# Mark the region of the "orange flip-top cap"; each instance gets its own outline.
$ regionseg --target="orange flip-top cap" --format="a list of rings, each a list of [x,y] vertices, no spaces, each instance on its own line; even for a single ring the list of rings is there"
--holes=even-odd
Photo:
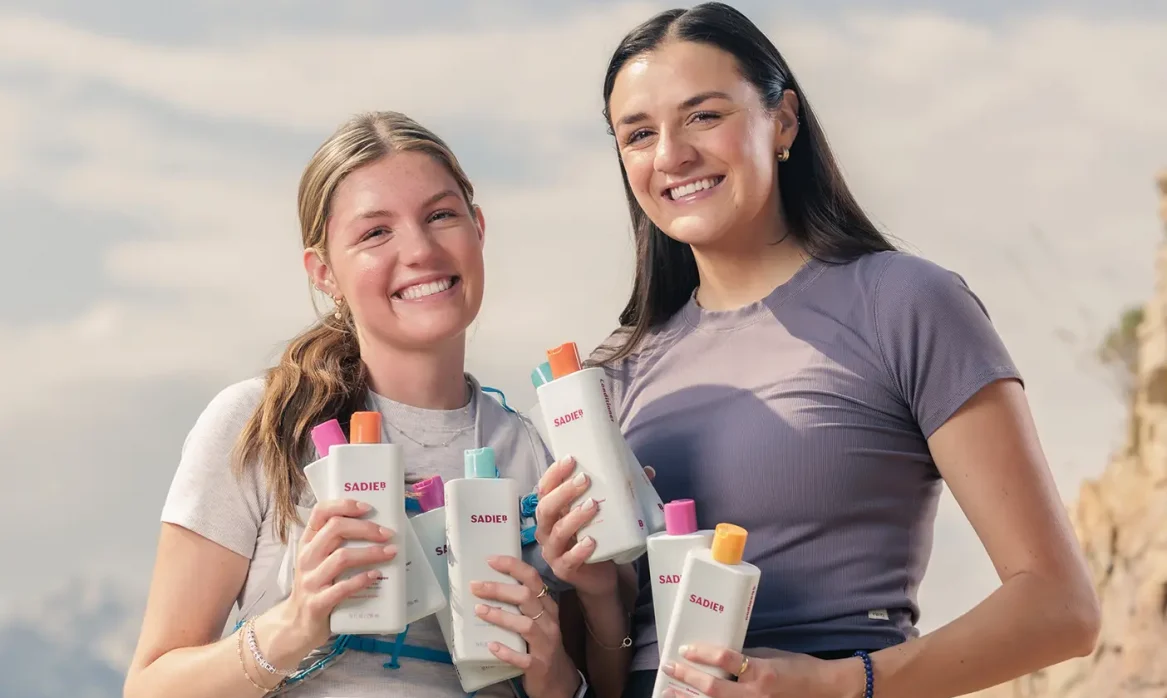
[[[546,352],[553,380],[582,370],[582,365],[576,343],[570,341]]]
[[[373,444],[381,442],[381,423],[382,417],[380,411],[361,411],[352,413],[350,425],[350,444]]]

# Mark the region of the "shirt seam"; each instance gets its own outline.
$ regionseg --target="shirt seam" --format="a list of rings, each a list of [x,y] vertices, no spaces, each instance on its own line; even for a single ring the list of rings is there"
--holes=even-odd
[[[685,307],[680,312],[684,323],[696,331],[714,334],[738,331],[752,326],[766,317],[767,311],[772,315],[778,308],[803,292],[825,271],[826,266],[818,266],[810,276],[771,306],[764,297],[759,301],[760,307],[755,315],[747,320],[729,327],[711,327],[694,324],[685,312]]]

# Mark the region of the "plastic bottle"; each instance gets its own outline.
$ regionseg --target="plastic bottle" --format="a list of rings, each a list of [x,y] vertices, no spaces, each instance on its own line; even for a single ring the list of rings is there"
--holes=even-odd
[[[668,502],[664,507],[666,530],[649,536],[647,542],[647,554],[658,645],[663,646],[666,638],[673,607],[680,584],[688,552],[697,549],[710,549],[714,533],[711,529],[698,531],[695,504],[690,498]]]
[[[665,641],[660,647],[661,664],[685,662],[678,651],[682,645],[700,642],[740,652],[743,647],[761,571],[755,566],[742,560],[747,534],[744,528],[723,522],[715,527],[711,549],[696,548],[687,553]],[[653,698],[661,698],[666,690],[672,689],[684,695],[708,697],[690,686],[674,680],[662,671],[658,671],[653,691]],[[727,673],[718,668],[703,666],[699,669],[720,678],[730,678]]]
[[[518,492],[515,480],[499,477],[492,448],[465,450],[464,463],[465,477],[445,483],[450,601],[455,662],[498,662],[488,643],[497,642],[521,653],[526,652],[526,642],[520,635],[479,618],[474,611],[477,604],[492,605],[515,614],[519,613],[516,606],[474,597],[470,582],[477,581],[518,584],[517,580],[493,569],[487,562],[488,557],[503,555],[519,558],[521,553]]]

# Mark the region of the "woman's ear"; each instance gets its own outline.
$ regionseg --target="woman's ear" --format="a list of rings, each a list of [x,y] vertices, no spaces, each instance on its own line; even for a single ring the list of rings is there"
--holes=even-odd
[[[782,100],[778,106],[775,116],[775,146],[779,149],[791,147],[797,135],[800,125],[798,116],[800,103],[797,94],[792,90],[788,89],[784,91]]]
[[[480,206],[474,204],[473,209],[473,213],[476,223],[480,243],[484,245],[485,230],[486,226],[483,212]]]
[[[311,283],[315,288],[336,300],[339,296],[339,292],[336,286],[335,280],[330,269],[321,252],[314,248],[304,249],[303,258],[303,263]]]

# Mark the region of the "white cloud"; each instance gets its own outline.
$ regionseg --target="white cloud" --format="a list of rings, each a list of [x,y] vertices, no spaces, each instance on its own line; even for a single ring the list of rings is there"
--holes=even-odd
[[[599,87],[605,60],[622,33],[650,11],[634,6],[507,30],[418,34],[390,39],[297,35],[259,37],[245,45],[162,47],[94,35],[35,17],[0,17],[0,66],[45,72],[48,87],[0,89],[0,147],[15,156],[0,160],[0,185],[33,191],[63,206],[129,217],[151,232],[150,239],[115,243],[97,263],[131,294],[96,298],[67,323],[0,329],[0,363],[26,367],[7,379],[1,410],[46,408],[74,385],[92,378],[159,379],[183,373],[224,380],[255,369],[312,316],[299,260],[293,193],[299,172],[238,151],[210,131],[187,133],[157,114],[157,104],[212,122],[220,119],[324,135],[349,112],[369,108],[399,108],[444,132],[464,122],[522,132],[525,146],[504,163],[510,169],[538,165],[547,176],[536,185],[503,184],[485,170],[477,183],[488,217],[488,298],[470,348],[472,366],[523,406],[533,396],[525,377],[545,347],[571,338],[588,347],[608,331],[626,295],[631,271],[623,197],[611,149],[573,142],[582,129],[599,133]],[[1123,304],[1139,300],[1151,290],[1150,254],[1161,233],[1150,175],[1167,160],[1167,134],[1160,125],[1167,99],[1167,24],[1048,16],[1012,20],[997,27],[934,16],[867,13],[839,21],[764,22],[799,74],[862,201],[879,221],[926,255],[963,273],[988,305],[1030,382],[1030,396],[1064,495],[1072,498],[1078,478],[1100,468],[1124,415],[1088,358],[1091,346]],[[934,620],[954,616],[986,592],[982,583],[956,589],[957,577],[987,579],[960,569],[974,542],[950,501],[945,505],[940,538],[926,587]],[[137,98],[76,110],[78,87],[95,83],[123,89]],[[77,156],[64,164],[46,165],[36,149],[46,143],[69,148]],[[17,443],[16,462],[30,455]]]

